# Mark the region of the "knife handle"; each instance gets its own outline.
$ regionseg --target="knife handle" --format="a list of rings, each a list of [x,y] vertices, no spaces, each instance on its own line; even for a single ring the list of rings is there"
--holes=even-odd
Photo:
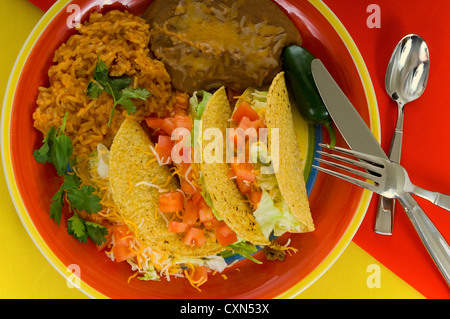
[[[415,200],[410,194],[406,194],[398,198],[398,199],[412,223],[426,248],[449,286],[450,286],[450,247],[438,230]]]

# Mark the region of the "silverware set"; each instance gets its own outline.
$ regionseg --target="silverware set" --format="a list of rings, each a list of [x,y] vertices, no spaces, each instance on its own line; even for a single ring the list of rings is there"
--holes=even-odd
[[[322,166],[313,165],[320,171],[352,183],[381,195],[380,199],[381,209],[377,213],[385,223],[376,225],[375,232],[386,234],[392,234],[393,203],[384,206],[383,200],[396,200],[400,203],[423,243],[448,285],[450,285],[450,246],[411,194],[420,196],[445,209],[450,210],[450,196],[421,188],[412,184],[406,171],[399,163],[400,155],[404,104],[417,98],[422,94],[428,78],[429,62],[428,49],[424,41],[416,35],[410,35],[400,41],[399,48],[395,50],[392,59],[397,60],[388,67],[386,86],[388,92],[399,105],[397,126],[391,146],[390,154],[392,158],[388,157],[359,114],[319,59],[313,60],[311,66],[313,78],[324,103],[335,125],[350,148],[335,147],[331,150],[326,144],[320,144],[328,152],[318,151],[316,159]]]

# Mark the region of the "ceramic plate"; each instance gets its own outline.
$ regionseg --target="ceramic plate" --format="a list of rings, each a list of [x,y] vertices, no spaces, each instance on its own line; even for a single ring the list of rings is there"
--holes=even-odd
[[[2,148],[3,164],[9,189],[17,211],[26,229],[40,251],[63,276],[72,276],[71,269],[78,268],[80,277],[80,289],[90,297],[98,298],[288,298],[296,296],[310,285],[328,269],[344,250],[351,240],[363,219],[371,197],[371,193],[332,178],[312,172],[313,179],[309,186],[309,197],[316,230],[312,233],[291,235],[291,245],[299,250],[282,262],[265,262],[261,266],[247,260],[242,260],[231,270],[226,273],[227,280],[218,275],[212,276],[202,287],[201,293],[191,287],[186,279],[177,279],[148,282],[128,279],[132,273],[128,264],[112,262],[104,253],[98,253],[93,243],[82,244],[67,234],[64,221],[59,227],[49,217],[48,211],[51,197],[59,187],[58,178],[50,166],[37,164],[32,155],[33,150],[41,146],[42,135],[33,128],[32,114],[34,110],[39,86],[48,84],[47,72],[52,62],[54,51],[76,31],[67,27],[66,21],[73,11],[67,9],[70,4],[79,4],[83,18],[92,10],[107,10],[112,7],[101,5],[107,1],[89,0],[60,0],[42,18],[30,35],[19,55],[9,81],[4,100],[2,119]],[[303,40],[303,46],[322,60],[378,139],[380,135],[378,110],[372,85],[364,62],[354,42],[338,19],[325,4],[318,0],[304,1],[277,0],[277,2],[300,30]],[[150,1],[138,0],[121,0],[122,4],[132,13],[141,15]],[[342,138],[337,135],[338,144],[345,145]],[[318,143],[315,135],[313,144]]]

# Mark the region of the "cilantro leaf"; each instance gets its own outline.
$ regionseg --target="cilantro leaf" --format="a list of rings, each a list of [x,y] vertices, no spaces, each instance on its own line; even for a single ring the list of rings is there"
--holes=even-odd
[[[109,78],[108,69],[106,64],[105,61],[99,59],[98,55],[97,57],[96,67],[94,70],[93,78],[104,87],[108,82]]]
[[[118,99],[120,94],[119,94],[121,90],[123,90],[130,85],[132,80],[131,77],[124,75],[120,76],[122,77],[110,77],[109,80],[109,84],[112,90],[112,93],[107,92],[110,94],[114,94],[116,98],[116,100]]]
[[[50,144],[52,144],[54,139],[56,136],[56,129],[55,127],[51,127],[47,133],[46,137],[44,138],[43,143],[44,143],[41,148],[34,151],[33,154],[34,157],[37,162],[42,164],[46,163],[49,159]],[[48,142],[51,141],[50,143]]]
[[[87,232],[84,220],[75,213],[74,212],[73,216],[68,219],[67,224],[67,232],[78,240],[83,243],[86,243],[88,239],[88,232]]]
[[[89,82],[86,94],[92,98],[96,98],[104,91],[113,97],[114,104],[109,118],[108,127],[111,124],[115,108],[118,104],[123,106],[130,115],[136,112],[136,107],[131,99],[139,99],[144,100],[152,94],[145,89],[136,89],[128,88],[132,81],[131,77],[124,75],[117,77],[113,77],[109,76],[107,66],[105,62],[97,57],[97,61],[93,76],[93,81]]]
[[[137,88],[139,89],[126,88],[121,91],[121,94],[119,100],[117,100],[117,104],[124,106],[128,113],[132,114],[136,112],[136,108],[133,103],[131,99],[133,98],[136,99],[146,100],[150,93],[145,89]]]
[[[44,138],[42,147],[34,151],[33,154],[34,157],[37,162],[42,164],[48,162],[52,164],[55,168],[59,176],[65,175],[67,171],[67,167],[69,163],[69,160],[72,155],[73,151],[73,146],[71,141],[69,137],[64,134],[66,119],[67,121],[67,113],[66,113],[63,120],[63,124],[57,129],[55,127],[51,127],[47,133],[46,137]]]
[[[100,246],[105,242],[107,241],[108,229],[105,227],[99,224],[87,221],[85,221],[85,224],[89,238],[98,246]]]
[[[103,91],[103,87],[101,86],[96,82],[90,81],[87,88],[87,95],[92,97],[93,98],[97,98]]]
[[[50,157],[49,162],[51,162],[55,167],[59,176],[62,176],[66,174],[69,162],[69,158],[72,156],[73,148],[70,138],[64,135],[56,136],[53,146],[49,151]]]
[[[62,209],[64,205],[64,192],[62,188],[62,186],[54,195],[51,200],[50,211],[50,218],[54,219],[55,222],[58,226],[60,223],[62,213]]]
[[[71,205],[76,209],[80,211],[84,210],[89,214],[96,213],[100,211],[102,207],[100,203],[100,197],[93,194],[95,190],[93,186],[87,185],[83,185],[80,189],[72,188],[67,190],[67,196]]]
[[[92,240],[96,246],[100,246],[107,241],[108,229],[102,225],[92,222],[86,221],[79,216],[79,215],[75,213],[72,217],[68,219],[67,228],[68,233],[78,240],[83,243],[87,242],[88,238]]]
[[[77,175],[73,174],[67,174],[64,178],[64,182],[62,186],[62,189],[65,190],[76,189],[80,188],[81,184],[81,180]]]

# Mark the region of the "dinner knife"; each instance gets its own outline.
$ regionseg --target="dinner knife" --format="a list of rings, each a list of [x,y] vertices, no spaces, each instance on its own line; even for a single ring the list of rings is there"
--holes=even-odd
[[[385,158],[388,158],[378,142],[362,118],[336,82],[319,59],[314,59],[311,64],[312,74],[318,90],[327,109],[334,123],[351,149],[361,152]],[[436,265],[445,279],[448,285],[450,285],[450,247],[433,223],[410,194],[406,194],[398,198],[398,199]]]

